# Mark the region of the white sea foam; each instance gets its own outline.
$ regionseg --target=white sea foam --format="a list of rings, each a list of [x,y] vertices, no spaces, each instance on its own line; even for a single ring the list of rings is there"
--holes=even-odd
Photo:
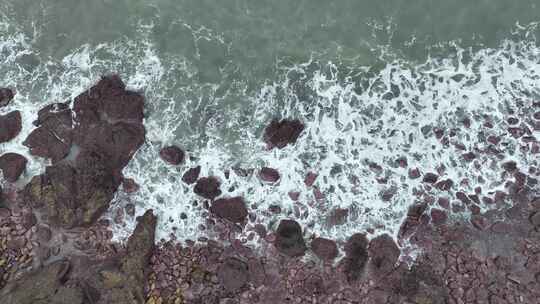
[[[45,163],[30,157],[21,143],[32,128],[31,123],[40,107],[47,103],[67,100],[89,87],[104,73],[119,72],[130,89],[144,92],[147,100],[146,118],[147,140],[124,171],[125,176],[134,178],[141,187],[137,194],[127,195],[120,191],[106,217],[114,217],[115,211],[130,202],[136,204],[138,216],[151,207],[159,217],[158,237],[167,239],[173,231],[179,239],[194,239],[207,234],[198,227],[204,222],[202,204],[192,205],[199,199],[188,186],[181,182],[181,176],[189,167],[201,165],[201,176],[214,175],[221,179],[224,196],[243,196],[258,216],[257,221],[269,225],[283,217],[292,216],[295,205],[308,216],[297,220],[311,233],[342,240],[352,233],[374,228],[380,233],[387,232],[395,237],[408,207],[416,200],[413,190],[421,181],[408,179],[406,170],[393,165],[398,157],[406,156],[410,167],[417,167],[423,172],[433,171],[442,164],[446,167],[445,178],[451,178],[457,184],[466,177],[471,182],[464,190],[470,192],[479,184],[480,174],[487,182],[481,185],[485,192],[504,188],[499,178],[501,169],[486,156],[478,157],[479,170],[461,159],[461,152],[451,146],[447,149],[432,136],[423,136],[422,126],[439,126],[447,131],[457,128],[455,140],[466,146],[467,151],[482,147],[478,140],[485,114],[492,118],[494,127],[488,134],[505,135],[507,110],[519,100],[527,105],[540,96],[540,50],[533,41],[503,42],[498,48],[473,51],[461,49],[447,58],[433,58],[421,64],[397,60],[392,61],[379,71],[369,74],[364,67],[349,67],[347,75],[339,64],[312,61],[294,66],[286,66],[278,79],[253,91],[246,91],[241,82],[219,95],[220,85],[197,83],[197,67],[183,57],[164,57],[143,36],[137,41],[122,41],[94,46],[82,46],[61,60],[43,59],[31,72],[21,68],[19,61],[23,54],[33,54],[32,46],[24,36],[3,33],[0,47],[2,66],[1,85],[15,87],[18,93],[14,103],[0,113],[19,108],[23,113],[24,123],[23,132],[16,140],[0,146],[1,151],[14,150],[32,159],[26,176],[39,173]],[[273,116],[300,118],[307,127],[296,144],[280,150],[265,151],[261,136],[263,129]],[[224,173],[236,166],[258,169],[264,165],[278,169],[282,178],[277,185],[263,184],[255,175],[248,177],[237,176],[231,169],[228,180]],[[177,167],[168,166],[158,157],[159,149],[167,144],[178,144],[187,150],[188,158],[185,164]],[[517,161],[520,167],[526,168],[539,162],[534,156],[520,151],[518,140],[504,136],[506,158]],[[351,209],[348,223],[328,228],[325,219],[334,208]],[[316,202],[312,188],[304,186],[304,178],[309,170],[318,174],[315,185],[324,195],[324,200]],[[126,223],[114,225],[115,238],[124,239],[134,227],[134,219],[127,218]],[[283,211],[281,216],[264,215],[270,205],[280,205]],[[381,200],[381,192],[393,188],[396,193],[388,203]],[[290,191],[301,191],[300,202],[294,202],[287,197]],[[520,107],[517,117],[528,119],[532,110]],[[467,115],[472,121],[471,129],[465,130],[460,120]],[[369,168],[368,163],[381,165],[384,171],[378,175]],[[380,184],[375,178],[387,177],[387,184]],[[179,219],[182,212],[187,214],[187,220]],[[203,39],[216,39],[212,33]]]

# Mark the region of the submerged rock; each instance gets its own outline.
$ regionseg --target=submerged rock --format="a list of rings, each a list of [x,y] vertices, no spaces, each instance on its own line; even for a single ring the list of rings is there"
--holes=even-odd
[[[163,160],[172,165],[177,165],[181,164],[184,160],[185,154],[183,150],[176,146],[167,146],[169,147],[165,147],[160,150],[160,156]]]
[[[286,119],[279,121],[275,118],[266,128],[264,132],[263,138],[269,149],[276,147],[280,149],[285,147],[286,145],[295,143],[304,129],[305,128],[304,124],[300,121],[296,119],[294,120]]]
[[[299,223],[293,220],[282,220],[279,225],[276,232],[276,237],[274,245],[280,252],[286,255],[291,257],[295,257],[304,255],[307,248],[305,242],[303,238],[302,229]]]
[[[198,195],[208,199],[212,200],[222,194],[221,193],[220,186],[221,184],[217,178],[212,176],[210,177],[204,177],[199,179],[196,184],[194,188],[194,192]]]
[[[14,97],[14,94],[12,90],[8,88],[0,88],[0,108],[3,107],[7,106],[11,102]]]
[[[7,142],[13,139],[21,132],[22,126],[21,113],[18,111],[13,111],[5,115],[0,115],[0,143]]]
[[[231,198],[224,198],[216,200],[211,204],[210,210],[212,213],[219,217],[230,221],[234,223],[239,223],[243,222],[246,218],[248,214],[247,208],[243,198],[239,197],[235,197]]]
[[[26,168],[27,163],[27,159],[23,156],[19,154],[15,153],[7,153],[0,156],[0,171],[2,171],[4,178],[9,182],[16,182]]]

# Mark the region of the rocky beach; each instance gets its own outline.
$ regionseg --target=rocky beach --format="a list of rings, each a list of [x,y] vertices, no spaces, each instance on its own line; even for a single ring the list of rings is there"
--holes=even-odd
[[[538,158],[526,168],[498,157],[503,139],[517,141],[529,153],[538,154],[539,143],[531,132],[540,129],[540,102],[526,101],[506,119],[507,133],[485,137],[485,148],[462,153],[464,161],[474,162],[483,155],[491,157],[498,168],[505,190],[487,194],[479,187],[470,193],[460,190],[465,181],[454,181],[443,176],[443,172],[424,172],[409,167],[406,159],[396,159],[399,166],[409,169],[409,178],[423,180],[401,226],[397,240],[387,233],[372,237],[360,232],[351,235],[344,241],[306,235],[307,227],[302,227],[294,218],[281,220],[272,231],[261,225],[250,225],[255,217],[244,197],[229,197],[222,192],[219,177],[199,176],[200,166],[188,170],[180,177],[199,197],[199,205],[207,211],[205,228],[216,238],[202,237],[195,241],[156,240],[156,217],[150,209],[137,218],[136,228],[125,243],[113,242],[109,219],[100,219],[109,207],[116,192],[135,193],[139,187],[133,179],[123,176],[122,169],[145,141],[144,96],[127,90],[119,75],[103,76],[96,84],[72,100],[49,105],[40,110],[34,121],[35,128],[23,142],[33,156],[51,159],[43,174],[32,177],[27,184],[19,188],[13,185],[25,170],[26,158],[16,153],[5,153],[0,156],[0,166],[5,180],[0,210],[0,298],[2,303],[175,303],[415,303],[419,304],[468,303],[537,303],[540,287],[540,207]],[[270,152],[302,140],[303,122],[293,119],[270,121],[261,137]],[[21,128],[21,113],[14,111],[0,117],[2,141],[9,141],[17,136]],[[172,166],[181,165],[186,152],[176,146],[166,146],[156,155]],[[270,186],[280,180],[278,169],[264,167],[258,172],[242,170],[242,174],[255,174]],[[443,144],[447,144],[453,130],[434,129],[431,134]],[[122,222],[125,217],[134,217],[134,206],[128,206],[113,221]],[[473,214],[468,221],[458,220],[450,216],[467,209]],[[13,97],[11,89],[2,89],[2,104],[7,105]],[[475,118],[462,124],[482,123],[488,131],[490,120]],[[306,187],[312,187],[317,177],[315,173],[306,173]],[[421,250],[414,258],[403,251],[413,245]],[[495,207],[484,213],[479,207],[485,204]],[[276,205],[270,213],[281,213],[280,207]],[[334,225],[339,225],[339,215],[335,215]]]

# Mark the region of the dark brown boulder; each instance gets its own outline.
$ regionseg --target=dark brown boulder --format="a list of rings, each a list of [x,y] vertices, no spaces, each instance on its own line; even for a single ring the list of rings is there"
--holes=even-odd
[[[311,243],[311,248],[317,257],[324,261],[332,261],[337,257],[338,253],[338,248],[335,241],[328,239],[319,237],[314,239]]]
[[[4,178],[9,182],[16,182],[26,168],[27,163],[27,159],[23,156],[19,154],[15,153],[7,153],[0,156],[0,169],[3,173]]]
[[[276,232],[276,237],[274,245],[280,252],[288,256],[292,257],[296,257],[304,255],[307,248],[303,236],[302,229],[299,223],[293,220],[281,220]]]
[[[184,173],[182,177],[182,181],[187,184],[192,184],[196,182],[200,174],[201,168],[201,166],[197,166],[192,168],[191,168]]]
[[[367,251],[368,241],[365,235],[360,233],[358,233],[351,236],[347,241],[345,245],[345,253],[346,255],[341,262],[344,272],[349,282],[356,281],[360,276],[368,259],[368,253]]]
[[[8,88],[0,88],[0,108],[9,105],[9,104],[12,100],[14,96],[14,94],[12,90]]]
[[[137,192],[140,188],[140,187],[134,179],[130,178],[123,178],[122,181],[122,187],[124,191],[125,192],[129,194]]]
[[[220,284],[229,292],[235,292],[242,288],[247,282],[249,278],[248,268],[247,264],[236,258],[228,258],[218,267],[217,274]]]
[[[212,200],[222,194],[221,193],[220,186],[221,184],[217,178],[212,176],[210,177],[204,177],[199,179],[196,184],[194,188],[194,192],[198,195],[208,199]]]
[[[436,183],[439,178],[439,176],[438,175],[434,173],[429,172],[425,174],[423,178],[423,182],[426,183],[432,184]]]
[[[176,146],[167,146],[169,147],[165,147],[160,150],[160,156],[163,160],[172,165],[177,165],[181,164],[184,160],[185,154],[183,150]]]
[[[0,143],[7,142],[15,138],[20,132],[22,128],[22,124],[21,115],[19,111],[13,111],[5,115],[0,115]]]
[[[285,147],[288,144],[294,144],[297,140],[305,127],[301,121],[295,119],[295,120],[286,119],[279,121],[275,118],[266,128],[264,132],[263,138],[269,149],[276,147],[280,149]]]
[[[210,210],[212,213],[221,218],[225,219],[234,223],[239,223],[243,222],[246,218],[248,214],[247,208],[245,203],[242,197],[235,197],[231,198],[224,198],[216,200],[211,204]]]
[[[369,264],[372,271],[376,274],[383,275],[389,273],[395,266],[400,254],[400,251],[397,245],[394,241],[388,234],[384,234],[376,237],[370,241],[368,250],[370,258],[370,262]]]
[[[260,179],[265,182],[273,183],[277,182],[280,178],[280,176],[279,172],[275,169],[267,167],[264,167],[260,170],[259,175]]]

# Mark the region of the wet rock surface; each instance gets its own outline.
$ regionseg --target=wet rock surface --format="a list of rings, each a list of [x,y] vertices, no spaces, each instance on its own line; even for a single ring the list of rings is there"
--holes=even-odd
[[[217,197],[222,193],[220,189],[221,184],[216,177],[204,177],[199,179],[198,179],[196,184],[194,188],[194,192],[198,195],[207,199],[211,200]]]
[[[7,153],[0,156],[0,170],[3,174],[5,180],[12,183],[17,181],[26,168],[27,163],[27,159],[23,156],[19,154],[15,153]]]
[[[166,162],[172,165],[177,165],[181,164],[184,160],[185,155],[184,151],[180,148],[176,146],[167,146],[169,147],[165,147],[160,150],[160,157]]]
[[[64,227],[87,226],[93,223],[108,207],[110,202],[121,183],[121,171],[144,141],[143,110],[143,99],[141,95],[125,90],[125,86],[117,75],[104,77],[94,86],[74,99],[73,114],[67,103],[52,104],[39,111],[36,123],[38,127],[29,135],[24,144],[30,148],[30,153],[38,156],[50,158],[54,164],[46,167],[44,175],[34,177],[26,187],[24,193],[25,199],[37,208],[44,207],[52,224]]]
[[[210,211],[218,217],[225,219],[234,223],[240,223],[244,221],[248,215],[246,204],[242,197],[234,197],[232,198],[223,198],[215,200],[210,207]]]
[[[4,115],[0,115],[0,143],[11,141],[13,139],[19,134],[22,128],[21,113],[18,111],[14,111]]]
[[[301,121],[297,120],[285,119],[280,121],[274,118],[266,128],[264,132],[263,139],[269,149],[276,148],[282,149],[289,144],[294,144],[297,140],[304,129],[304,125]]]
[[[0,88],[0,108],[3,107],[7,106],[11,102],[14,97],[14,91],[8,88]]]
[[[307,249],[305,243],[301,226],[296,221],[292,220],[282,220],[279,225],[276,231],[276,236],[275,245],[278,250],[284,254],[291,257],[302,256]]]

